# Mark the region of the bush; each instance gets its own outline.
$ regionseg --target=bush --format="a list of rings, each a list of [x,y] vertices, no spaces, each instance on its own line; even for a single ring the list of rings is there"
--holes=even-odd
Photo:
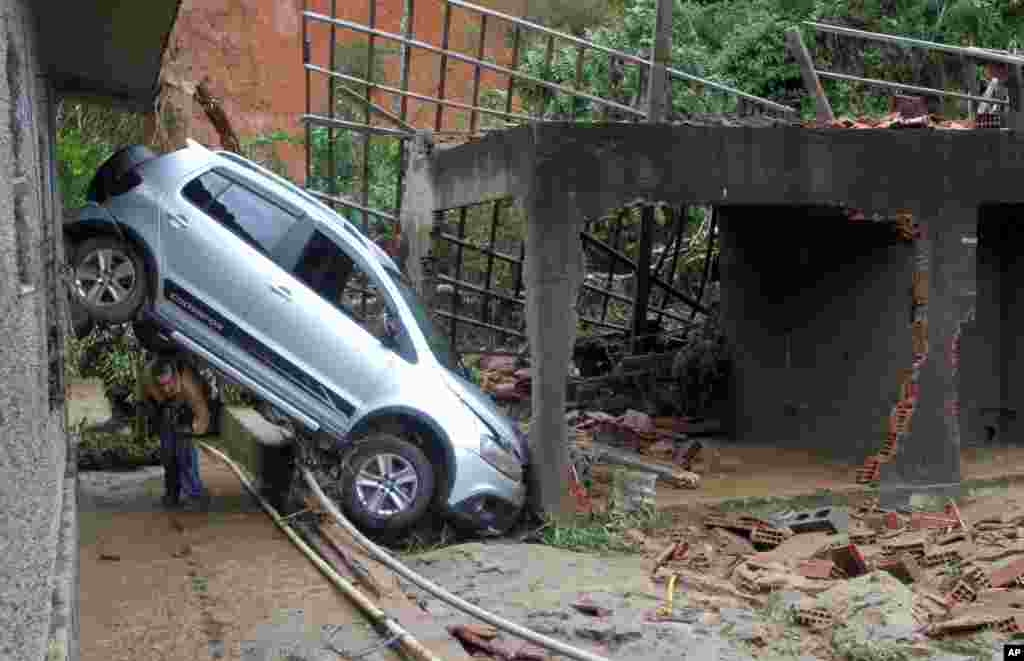
[[[114,433],[92,432],[82,432],[78,446],[77,461],[80,470],[110,470],[161,465],[159,440],[155,437],[141,438]]]

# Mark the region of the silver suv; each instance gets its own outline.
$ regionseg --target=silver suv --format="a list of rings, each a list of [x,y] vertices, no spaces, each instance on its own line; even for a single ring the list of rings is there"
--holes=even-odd
[[[77,302],[94,321],[116,323],[150,319],[171,340],[283,412],[304,429],[303,438],[329,439],[347,458],[337,486],[346,513],[364,528],[395,533],[413,526],[433,504],[444,514],[484,532],[501,533],[517,520],[525,499],[524,474],[528,449],[523,435],[466,376],[413,288],[389,256],[348,221],[302,189],[234,153],[209,150],[191,140],[186,148],[159,157],[140,145],[122,149],[100,168],[89,189],[89,202],[65,228]]]

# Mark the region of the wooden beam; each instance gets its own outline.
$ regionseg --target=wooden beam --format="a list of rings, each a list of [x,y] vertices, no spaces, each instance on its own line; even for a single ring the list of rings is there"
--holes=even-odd
[[[809,94],[815,99],[816,116],[819,122],[829,122],[834,120],[834,115],[828,99],[822,87],[809,52],[802,40],[799,28],[792,27],[786,30],[785,37],[788,49],[799,65],[804,85]]]

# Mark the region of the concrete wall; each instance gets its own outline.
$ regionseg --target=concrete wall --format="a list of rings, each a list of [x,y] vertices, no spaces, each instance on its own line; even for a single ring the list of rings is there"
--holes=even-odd
[[[1024,367],[1024,338],[1020,332],[1024,319],[1024,311],[1018,303],[1024,281],[1024,265],[1018,257],[1024,250],[1024,233],[1018,224],[1024,213],[1024,205],[987,205],[980,208],[977,251],[977,305],[973,322],[965,330],[962,348],[961,402],[964,421],[963,440],[964,445],[1004,445],[1018,442],[1024,419],[1024,394],[1021,371]]]
[[[912,246],[895,239],[890,228],[868,222],[849,223],[833,214],[802,207],[725,207],[721,209],[721,262],[723,321],[735,355],[735,368],[731,388],[734,439],[744,443],[767,443],[813,449],[837,458],[859,460],[884,442],[887,420],[897,396],[900,369],[909,367],[912,359],[909,326]]]
[[[74,610],[76,551],[74,517],[68,515],[74,505],[74,469],[69,457],[64,408],[61,354],[64,323],[59,310],[54,268],[61,246],[54,239],[59,227],[60,207],[53,184],[51,97],[42,71],[37,27],[29,0],[0,0],[4,18],[0,42],[0,300],[0,452],[0,592],[0,658],[18,661],[43,659],[49,649],[53,659],[74,655],[76,620]]]

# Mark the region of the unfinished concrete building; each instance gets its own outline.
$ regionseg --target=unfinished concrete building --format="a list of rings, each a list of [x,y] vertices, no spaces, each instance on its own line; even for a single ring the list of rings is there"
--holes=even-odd
[[[0,657],[14,661],[77,658],[77,584],[76,467],[73,440],[67,427],[63,370],[66,292],[60,280],[62,210],[56,170],[56,107],[60,98],[83,96],[136,109],[147,109],[155,98],[161,55],[179,6],[177,0],[161,0],[132,8],[118,3],[91,1],[66,3],[5,0],[0,3],[4,17],[1,56],[6,74],[0,78],[0,104],[5,114],[0,136],[3,174],[0,178],[0,268],[5,276],[0,287],[0,331],[5,339],[0,349],[0,562]]]
[[[487,63],[483,46],[471,56],[366,24],[306,13],[304,20],[440,54],[441,80],[436,96],[412,95],[438,107],[434,135],[366,100],[365,125],[307,114],[307,124],[401,139],[410,146],[396,210],[383,214],[328,190],[317,194],[341,208],[400,224],[405,269],[423,286],[439,237],[463,250],[476,246],[462,234],[468,207],[512,205],[527,219],[521,258],[495,250],[492,225],[484,285],[460,278],[461,264],[439,279],[446,286],[525,307],[533,385],[530,436],[541,506],[571,509],[563,485],[567,465],[566,380],[576,334],[580,292],[588,288],[582,245],[592,221],[633,202],[677,208],[707,204],[715,209],[720,241],[721,314],[734,367],[723,422],[730,441],[812,449],[862,466],[859,482],[880,481],[887,498],[901,499],[921,488],[955,488],[960,479],[960,449],[967,444],[1013,441],[1015,425],[1013,308],[1016,190],[1011,183],[1021,165],[1020,56],[993,51],[973,52],[1007,67],[1005,100],[970,89],[960,94],[862,78],[856,82],[976,102],[1006,110],[989,131],[978,106],[962,109],[977,119],[948,131],[930,127],[923,115],[897,129],[854,130],[837,126],[817,77],[852,78],[815,69],[794,30],[786,36],[825,128],[808,128],[795,121],[673,121],[666,102],[671,80],[711,87],[772,113],[794,116],[792,109],[672,69],[667,62],[671,3],[661,3],[650,60],[612,50],[460,0],[448,0],[444,21],[451,22],[451,6],[469,13],[486,34],[488,20],[509,25],[517,44],[520,31],[531,31],[548,40],[548,63],[556,38],[579,50],[643,69],[643,104],[627,105],[580,91],[580,58],[573,87],[538,80],[511,68]],[[593,111],[579,123],[512,113],[513,86],[534,84],[548,94],[564,94],[637,123],[596,121]],[[473,85],[471,103],[446,98],[445,73],[451,60],[505,75],[508,81],[504,110],[479,104],[479,82]],[[649,306],[651,240],[641,231],[641,255],[632,265],[638,284],[630,329],[636,338]],[[511,295],[490,292],[491,264],[496,258],[515,263],[522,277]],[[454,147],[437,132],[445,109],[469,112],[469,128]],[[515,330],[459,315],[457,308],[437,310],[457,345],[457,325],[465,322],[511,335]],[[462,215],[456,235],[438,227],[453,210]],[[831,26],[817,26],[860,38],[899,39]],[[506,126],[479,133],[484,115],[504,119]],[[699,311],[703,303],[677,291],[678,298]],[[307,63],[307,70],[335,79],[325,67]],[[406,80],[393,93],[406,95]],[[931,44],[936,50],[965,50]]]

